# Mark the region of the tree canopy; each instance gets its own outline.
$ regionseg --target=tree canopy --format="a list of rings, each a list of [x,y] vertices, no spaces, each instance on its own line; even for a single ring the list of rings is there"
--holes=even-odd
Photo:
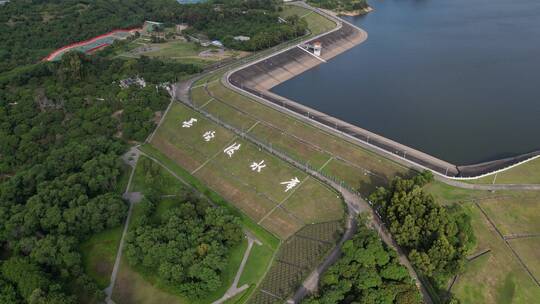
[[[327,9],[339,11],[356,11],[368,7],[367,0],[308,0],[309,3],[316,6]]]
[[[158,62],[144,58],[137,60],[111,60],[97,56],[87,57],[78,53],[68,53],[58,63],[43,63],[0,79],[0,284],[0,298],[8,303],[28,302],[33,303],[77,303],[77,299],[72,293],[75,288],[98,300],[102,295],[95,283],[82,269],[79,244],[92,234],[120,225],[125,218],[127,207],[116,189],[122,166],[119,156],[125,152],[128,141],[143,140],[154,126],[156,113],[165,108],[170,98],[165,89],[156,86],[170,77],[197,72],[192,66]],[[134,85],[123,89],[118,82],[125,77],[146,77],[146,88]]]
[[[394,303],[405,304],[422,303],[418,290],[412,281],[406,268],[400,264],[396,252],[386,247],[375,232],[367,227],[365,219],[361,218],[358,230],[351,240],[347,241],[342,248],[342,256],[322,277],[318,294],[303,302],[309,304],[327,304],[350,303],[368,304],[369,303],[390,304]]]
[[[427,171],[411,179],[405,179],[398,177],[394,178],[389,188],[379,188],[369,198],[385,222],[397,243],[407,251],[411,262],[422,274],[433,280],[437,287],[441,288],[446,284],[449,278],[462,270],[467,252],[474,247],[475,239],[470,222],[470,217],[457,205],[448,207],[437,204],[432,196],[424,192],[422,187],[433,179],[431,173]]]
[[[227,264],[230,249],[239,244],[242,239],[242,233],[238,218],[230,214],[223,208],[219,207],[213,208],[206,203],[193,197],[177,199],[177,205],[157,218],[153,215],[156,206],[155,199],[147,198],[142,202],[143,215],[138,221],[128,235],[126,245],[126,256],[130,264],[144,273],[157,277],[158,284],[165,287],[176,291],[190,298],[199,298],[208,294],[222,286],[221,274]]]
[[[5,3],[0,10],[0,22],[3,26],[0,35],[1,46],[0,51],[0,74],[24,65],[36,63],[54,50],[75,42],[79,42],[118,29],[141,27],[146,20],[158,21],[170,24],[187,23],[192,26],[191,34],[201,34],[213,39],[221,39],[228,47],[245,50],[259,50],[302,35],[306,32],[307,24],[296,17],[292,17],[281,23],[278,15],[280,0],[210,0],[202,3],[181,5],[175,0],[96,0],[92,1],[82,0],[22,0]],[[251,41],[239,42],[231,37],[242,35],[251,37]]]

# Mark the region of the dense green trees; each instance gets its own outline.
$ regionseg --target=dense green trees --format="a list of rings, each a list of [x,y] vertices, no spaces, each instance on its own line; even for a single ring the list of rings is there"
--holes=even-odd
[[[149,198],[144,199],[142,203],[143,216],[135,223],[132,231],[128,234],[126,246],[126,255],[130,264],[144,273],[157,277],[158,284],[192,298],[202,297],[222,286],[221,273],[226,266],[230,248],[239,244],[242,238],[242,233],[238,218],[231,215],[223,208],[213,208],[206,203],[189,196],[178,200],[178,205],[159,216],[155,217],[155,199]]]
[[[3,44],[0,48],[0,74],[23,65],[32,64],[47,56],[51,51],[69,44],[85,40],[105,33],[114,29],[139,27],[147,20],[159,21],[171,24],[178,23],[187,23],[193,26],[191,34],[201,33],[213,39],[223,40],[230,47],[245,50],[258,50],[304,34],[306,30],[306,23],[294,18],[285,23],[278,22],[278,11],[280,2],[276,0],[209,0],[204,3],[180,5],[176,0],[97,0],[93,1],[79,0],[62,0],[28,1],[11,1],[3,5],[0,11],[0,22],[3,26],[0,32],[0,40]],[[250,36],[253,41],[239,42],[231,38],[238,35]]]
[[[306,300],[304,303],[315,304],[357,303],[362,304],[372,303],[389,304],[395,303],[408,304],[421,303],[419,292],[410,277],[406,268],[400,264],[395,251],[387,248],[381,241],[375,232],[365,225],[365,220],[361,218],[358,231],[353,238],[345,243],[342,249],[343,255],[324,275],[321,280],[319,294]]]
[[[422,187],[434,177],[427,171],[411,179],[395,178],[388,189],[380,188],[369,197],[371,201],[385,222],[397,243],[408,251],[410,261],[421,273],[431,279],[439,288],[445,286],[449,278],[457,273],[462,269],[466,254],[475,245],[475,240],[470,223],[470,218],[457,205],[449,207],[442,206],[436,203],[433,197],[423,191]]]
[[[367,0],[308,0],[309,3],[315,6],[327,9],[339,11],[347,11],[351,12],[368,7]]]
[[[67,44],[88,39],[118,28],[140,27],[145,20],[151,20],[155,18],[172,18],[176,7],[181,7],[173,0],[135,0],[123,1],[96,0],[92,1],[76,0],[49,0],[45,1],[11,1],[2,6],[0,10],[0,22],[3,26],[0,32],[0,39],[2,46],[0,50],[0,72],[7,71],[19,65],[33,63],[44,57],[53,50]]]
[[[186,9],[183,14],[183,19],[194,27],[186,32],[193,34],[200,33],[206,34],[211,39],[220,39],[227,47],[250,51],[254,51],[270,47],[291,39],[304,35],[307,29],[307,23],[296,16],[292,16],[284,20],[279,20],[279,2],[272,0],[251,0],[245,1],[236,0],[232,1],[208,1],[207,3],[195,5],[188,10]],[[252,39],[244,42],[234,40],[233,37],[240,35],[249,37]]]
[[[88,299],[99,299],[102,295],[95,283],[82,270],[79,244],[90,235],[122,224],[128,207],[116,192],[117,181],[122,171],[120,156],[126,149],[126,141],[144,139],[154,125],[153,116],[168,104],[170,98],[164,88],[155,88],[158,84],[199,70],[191,66],[158,62],[144,58],[139,60],[111,60],[98,56],[87,57],[77,53],[68,53],[59,63],[43,63],[0,79],[0,303],[75,303],[79,301],[72,291]],[[119,79],[138,76],[146,78],[147,87],[132,86],[123,90],[119,85]]]

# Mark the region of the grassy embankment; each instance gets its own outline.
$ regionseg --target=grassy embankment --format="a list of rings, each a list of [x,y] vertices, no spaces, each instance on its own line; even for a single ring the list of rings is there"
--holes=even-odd
[[[493,175],[479,179],[469,181],[467,182],[478,184],[540,184],[540,158],[538,158],[503,172]]]
[[[312,11],[305,8],[292,5],[283,5],[284,10],[280,13],[283,18],[293,15],[297,15],[303,19],[308,23],[308,27],[310,31],[310,36],[315,36],[328,31],[336,27],[336,23]]]
[[[180,104],[174,104],[151,142],[152,146],[200,179],[259,224],[282,239],[286,239],[307,224],[338,220],[344,217],[343,204],[335,192],[304,173],[229,131],[216,125],[190,109]],[[295,178],[301,182],[290,191],[286,191],[284,183]],[[203,141],[203,134],[208,131],[215,131],[215,138],[208,142]],[[223,151],[234,144],[241,145],[231,157]],[[181,123],[192,118],[199,120],[190,128],[182,128]],[[250,164],[262,162],[266,165],[260,172],[253,171]],[[255,128],[258,122],[253,122],[247,130]]]

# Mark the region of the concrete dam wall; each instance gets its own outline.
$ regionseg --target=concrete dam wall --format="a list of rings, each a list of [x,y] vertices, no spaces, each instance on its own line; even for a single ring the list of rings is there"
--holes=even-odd
[[[540,151],[504,159],[468,166],[458,166],[432,156],[328,115],[268,91],[273,87],[290,79],[316,66],[321,64],[361,43],[367,39],[366,32],[342,20],[323,13],[327,17],[333,18],[338,24],[337,28],[328,33],[305,42],[239,68],[227,74],[226,79],[226,84],[234,89],[263,101],[276,109],[292,114],[305,121],[319,126],[341,137],[354,142],[370,150],[383,154],[396,161],[418,169],[429,169],[440,175],[455,179],[473,179],[492,174],[506,169],[540,156]],[[303,47],[303,45],[310,45],[320,41],[323,47],[320,58]]]
[[[367,33],[355,28],[349,24],[343,23],[338,29],[318,38],[314,38],[304,44],[312,44],[319,41],[323,46],[323,50],[320,57],[312,54],[301,46],[292,47],[285,51],[248,66],[233,74],[230,78],[231,83],[236,83],[260,91],[267,91],[275,86],[292,78],[318,65],[323,63],[357,45],[367,39]]]

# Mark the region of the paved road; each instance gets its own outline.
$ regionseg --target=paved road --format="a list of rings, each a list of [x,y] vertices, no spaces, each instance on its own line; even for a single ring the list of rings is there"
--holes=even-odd
[[[465,189],[476,190],[492,191],[509,190],[514,190],[535,191],[540,191],[540,184],[473,184],[445,178],[439,176],[435,176],[437,180],[452,186]]]

